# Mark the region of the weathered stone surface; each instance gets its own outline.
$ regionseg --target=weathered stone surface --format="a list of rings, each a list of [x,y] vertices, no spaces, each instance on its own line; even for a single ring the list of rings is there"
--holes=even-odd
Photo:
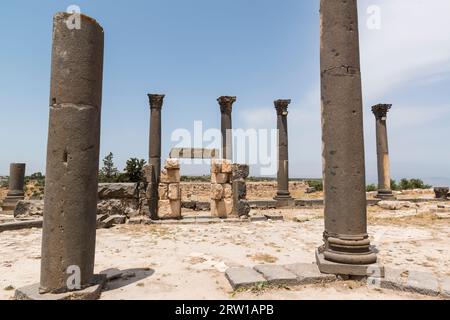
[[[236,290],[242,288],[247,288],[263,283],[267,283],[267,280],[258,272],[251,268],[245,267],[239,267],[237,268],[229,268],[225,273],[226,277],[230,283],[233,289]]]
[[[29,300],[46,301],[50,301],[77,300],[96,300],[100,298],[102,290],[106,282],[106,275],[95,275],[93,278],[92,284],[78,291],[69,292],[57,294],[39,294],[40,285],[36,284],[21,288],[17,289],[15,293],[14,300]]]
[[[232,180],[245,179],[243,180],[247,179],[250,173],[250,169],[249,165],[243,164],[233,164],[232,175]]]
[[[233,165],[231,161],[229,160],[223,160],[222,163],[221,171],[222,173],[226,173],[231,174],[233,170]]]
[[[437,296],[440,292],[439,287],[439,283],[438,279],[435,274],[426,272],[410,271],[405,286],[405,291],[409,291],[431,296]]]
[[[441,290],[440,292],[443,297],[447,299],[450,299],[450,278],[449,276],[445,276],[440,279],[441,286]]]
[[[410,202],[404,201],[380,201],[379,203],[378,201],[378,206],[383,209],[388,210],[400,210],[406,208],[415,208],[418,206],[415,204]]]
[[[224,197],[224,189],[222,185],[213,183],[212,185],[211,183],[211,199],[214,200],[222,200]]]
[[[317,265],[315,264],[298,263],[296,264],[291,264],[282,266],[297,276],[297,283],[300,285],[316,284],[321,283],[331,282],[336,280],[336,276],[332,274],[325,274],[321,273]]]
[[[42,220],[31,220],[29,221],[24,221],[16,222],[4,223],[0,224],[0,232],[26,229],[35,228],[42,228],[43,222]]]
[[[386,268],[384,277],[381,278],[380,283],[381,288],[389,289],[392,290],[403,291],[408,277],[410,273],[406,270],[396,269],[390,268]]]
[[[264,213],[265,217],[269,220],[276,221],[283,221],[284,219],[283,215],[282,214],[270,213]]]
[[[158,193],[159,199],[162,200],[169,200],[169,191],[168,184],[162,183],[160,185],[159,183]]]
[[[435,198],[437,199],[441,199],[446,200],[448,198],[449,194],[449,192],[450,188],[446,187],[435,187],[434,190],[435,194]]]
[[[216,149],[203,149],[203,159],[213,159],[217,157],[219,153],[220,152]]]
[[[267,221],[267,218],[264,216],[254,215],[256,216],[250,216],[249,219],[250,222],[263,222]]]
[[[160,219],[180,219],[181,217],[181,200],[160,200],[159,203],[158,215]]]
[[[282,285],[293,285],[297,284],[297,276],[293,273],[289,271],[281,266],[277,265],[258,265],[253,268],[258,272],[261,273],[266,280],[271,284]]]
[[[372,251],[367,230],[367,221],[365,167],[361,73],[360,62],[357,0],[341,1],[320,0],[321,29],[321,78],[323,167],[325,204],[325,221],[324,244],[321,249],[325,258],[322,265],[318,260],[320,271],[333,270],[351,274],[353,268],[355,273],[362,273],[364,268],[358,267],[354,264],[371,264],[377,262],[377,254]],[[337,262],[335,266],[327,262]],[[343,268],[345,263],[350,268]]]
[[[212,173],[211,176],[211,183],[216,184],[225,184],[230,183],[230,174],[224,173]]]
[[[225,199],[229,199],[233,197],[233,192],[232,185],[230,184],[223,184],[225,185],[221,185],[223,186],[224,196]]]
[[[235,204],[235,208],[236,212],[235,213],[240,217],[247,216],[249,215],[251,210],[250,207],[249,202],[246,200],[238,200]]]
[[[49,131],[47,149],[46,176],[40,288],[42,292],[59,292],[67,290],[68,266],[79,266],[81,273],[81,286],[86,285],[93,277],[95,253],[100,132],[103,71],[104,34],[102,27],[93,19],[80,14],[83,28],[76,30],[67,28],[66,20],[71,14],[59,13],[54,16],[51,76]]]
[[[234,180],[232,186],[233,184],[233,192],[235,196],[235,199],[241,200],[246,199],[247,195],[247,189],[246,182],[243,180]]]
[[[214,200],[212,201],[211,202],[211,213],[212,217],[217,217],[222,219],[226,219],[228,217],[228,213],[226,204],[224,200]]]
[[[113,199],[134,198],[138,195],[136,193],[137,189],[136,184],[132,183],[107,183],[105,184],[103,183],[98,185],[98,198],[101,200]]]
[[[44,201],[42,200],[23,200],[18,202],[15,208],[14,213],[14,217],[18,218],[34,216],[43,216],[44,205]]]
[[[180,172],[180,170],[163,170],[161,173],[160,179],[161,183],[179,183],[181,179]]]
[[[168,189],[168,196],[169,200],[179,200],[181,199],[181,195],[180,184],[178,183],[172,183],[174,184],[169,184]]]
[[[338,263],[326,260],[323,254],[316,250],[316,262],[319,268],[322,273],[329,274],[349,276],[369,276],[373,274],[372,270],[377,269],[379,270],[379,275],[384,277],[384,267],[380,265],[376,264],[350,264]]]
[[[97,207],[97,215],[106,214],[109,216],[118,215],[127,216],[129,217],[133,215],[136,210],[136,204],[132,201],[123,200],[115,199],[109,200],[103,200],[98,202]]]
[[[164,168],[167,170],[175,170],[180,169],[180,163],[178,159],[175,159],[171,158],[166,160]]]

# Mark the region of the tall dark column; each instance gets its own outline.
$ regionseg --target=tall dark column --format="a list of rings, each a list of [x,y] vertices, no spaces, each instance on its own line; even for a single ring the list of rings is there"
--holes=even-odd
[[[378,193],[377,197],[383,199],[395,199],[391,187],[390,165],[389,156],[388,139],[386,121],[388,112],[392,106],[391,104],[380,104],[372,107],[372,112],[374,113],[376,120],[376,129],[377,151],[377,158],[378,180]]]
[[[224,159],[233,160],[232,151],[232,108],[235,101],[236,103],[236,97],[228,96],[223,96],[218,98],[219,106],[220,104],[221,118],[222,145],[222,158]]]
[[[367,227],[365,168],[362,99],[357,8],[357,0],[340,1],[332,0],[321,0],[321,80],[322,114],[323,163],[325,209],[325,221],[324,244],[317,252],[317,259],[320,270],[325,273],[366,275],[367,268],[356,267],[356,265],[367,265],[377,262],[377,255],[371,250]]]
[[[277,193],[275,200],[278,200],[280,202],[284,202],[292,200],[289,190],[289,167],[288,144],[288,125],[287,123],[288,107],[292,100],[277,100],[274,102],[277,115],[278,143],[278,153],[279,157],[278,162],[278,169],[277,180],[278,184]]]
[[[103,29],[94,19],[81,15],[81,29],[69,29],[66,22],[70,15],[65,13],[59,13],[54,16],[50,104],[50,115],[47,154],[44,216],[41,270],[40,293],[61,293],[76,290],[67,284],[72,271],[76,274],[76,268],[81,272],[78,276],[82,289],[94,283],[94,263],[95,255],[100,129],[102,92],[104,35]]]
[[[151,112],[150,123],[149,153],[149,162],[153,167],[154,174],[156,175],[156,186],[160,183],[161,166],[161,132],[162,134],[161,125],[161,113],[164,99],[165,95],[153,94],[148,94]]]

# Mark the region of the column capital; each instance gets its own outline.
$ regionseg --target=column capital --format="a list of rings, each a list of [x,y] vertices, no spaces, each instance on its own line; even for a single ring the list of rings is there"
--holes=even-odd
[[[151,109],[157,109],[161,110],[162,108],[163,103],[165,95],[159,94],[148,94],[150,106]]]
[[[372,111],[377,119],[381,120],[382,119],[387,117],[387,113],[388,113],[392,106],[392,104],[379,104],[372,107]]]
[[[280,99],[275,101],[274,102],[275,108],[277,111],[277,115],[287,116],[288,112],[288,107],[291,102],[291,100],[289,99]]]
[[[232,110],[232,107],[234,103],[238,99],[234,96],[222,96],[217,99],[218,103],[219,102],[221,113],[224,113],[231,114]]]

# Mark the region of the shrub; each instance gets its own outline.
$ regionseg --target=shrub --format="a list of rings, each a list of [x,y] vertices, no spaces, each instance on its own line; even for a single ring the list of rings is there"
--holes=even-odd
[[[143,169],[146,163],[146,161],[142,159],[140,160],[136,158],[131,158],[131,159],[127,161],[125,169],[125,175],[127,179],[128,182],[142,182],[144,179],[143,173]]]
[[[371,185],[367,185],[366,190],[366,192],[373,192],[378,190],[378,189],[377,185],[373,184],[369,184]]]
[[[316,189],[316,191],[323,191],[323,182],[324,181],[316,179],[318,180],[307,180],[306,183],[311,187]]]

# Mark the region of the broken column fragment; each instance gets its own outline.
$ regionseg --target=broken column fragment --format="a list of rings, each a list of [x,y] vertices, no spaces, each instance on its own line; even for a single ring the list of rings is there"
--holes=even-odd
[[[233,215],[240,217],[248,217],[250,213],[250,206],[247,200],[247,189],[246,180],[249,175],[249,166],[244,164],[233,164],[232,175],[232,183],[233,205]]]
[[[24,200],[24,186],[25,172],[26,164],[22,163],[12,163],[10,165],[9,186],[9,190],[7,195],[2,204],[2,209],[4,212],[9,211],[14,211],[16,205],[20,200]]]
[[[70,15],[65,13],[59,13],[54,16],[50,106],[50,115],[47,153],[45,197],[41,270],[40,294],[49,293],[53,294],[79,290],[96,283],[94,273],[99,156],[103,66],[104,35],[103,28],[93,19],[81,14],[81,29],[68,29],[66,22]],[[75,279],[73,288],[69,286],[71,275]],[[75,284],[79,280],[80,288]]]
[[[372,250],[367,229],[366,193],[364,153],[363,120],[357,6],[357,0],[340,1],[330,0],[321,0],[321,81],[322,115],[323,163],[325,209],[325,221],[324,244],[317,252],[317,262],[321,271],[327,273],[360,275],[365,277],[369,265],[377,261],[376,253]]]

